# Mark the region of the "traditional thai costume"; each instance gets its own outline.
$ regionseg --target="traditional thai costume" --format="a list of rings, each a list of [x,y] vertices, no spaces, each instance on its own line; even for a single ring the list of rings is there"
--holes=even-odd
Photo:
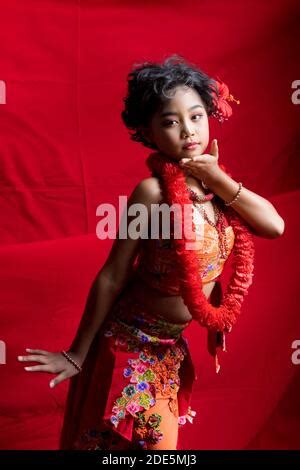
[[[146,308],[125,289],[106,318],[94,339],[84,363],[82,372],[71,378],[59,448],[66,449],[146,449],[161,442],[164,449],[168,449],[168,433],[163,432],[164,416],[163,406],[171,411],[179,426],[184,425],[187,421],[192,422],[196,412],[191,409],[191,397],[196,374],[186,338],[182,334],[190,322],[177,323],[166,320],[159,312]],[[133,280],[136,276],[152,287],[167,295],[181,295],[174,253],[171,240],[159,238],[141,240],[141,249],[135,264]],[[215,228],[204,222],[202,247],[196,254],[201,260],[201,278],[203,284],[219,278],[226,260],[220,257],[218,235]],[[227,226],[226,231],[229,255],[234,243],[234,234],[231,227]],[[210,352],[216,356],[215,349],[218,344],[209,342],[214,348]],[[197,227],[197,212],[195,211],[193,219]],[[213,302],[214,290],[210,300]]]

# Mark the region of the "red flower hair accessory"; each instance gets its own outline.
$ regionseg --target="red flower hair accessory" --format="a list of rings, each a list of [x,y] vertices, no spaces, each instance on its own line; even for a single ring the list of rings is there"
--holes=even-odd
[[[218,78],[218,80],[214,80],[217,89],[217,93],[213,92],[214,98],[214,102],[216,109],[212,114],[213,117],[217,118],[219,122],[223,122],[229,118],[232,114],[232,109],[229,102],[234,101],[238,104],[240,104],[240,101],[235,99],[229,92],[228,86]]]

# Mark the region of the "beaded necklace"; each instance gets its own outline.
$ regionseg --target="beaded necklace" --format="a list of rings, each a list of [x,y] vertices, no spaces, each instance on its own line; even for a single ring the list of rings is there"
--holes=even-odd
[[[215,218],[215,222],[210,219],[207,214],[202,204],[213,199],[215,195],[213,193],[209,193],[203,196],[200,196],[194,191],[190,188],[187,189],[190,194],[190,198],[193,202],[193,206],[198,210],[199,214],[203,216],[204,220],[216,230],[218,235],[218,239],[220,251],[220,256],[222,259],[226,259],[228,255],[228,245],[226,236],[226,232],[225,217],[223,211],[220,210],[216,204],[212,202]]]

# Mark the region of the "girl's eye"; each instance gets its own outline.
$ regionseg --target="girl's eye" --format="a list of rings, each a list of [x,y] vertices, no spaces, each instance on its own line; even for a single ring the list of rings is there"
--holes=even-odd
[[[168,121],[164,123],[165,128],[166,127],[168,127],[174,122],[176,121]]]
[[[194,117],[198,116],[203,117],[203,114],[200,114],[192,116]]]
[[[169,127],[173,122],[177,122],[175,120],[173,121],[166,121],[164,124],[164,126]],[[198,114],[191,117],[193,118],[199,116],[200,118],[203,117],[203,114]]]

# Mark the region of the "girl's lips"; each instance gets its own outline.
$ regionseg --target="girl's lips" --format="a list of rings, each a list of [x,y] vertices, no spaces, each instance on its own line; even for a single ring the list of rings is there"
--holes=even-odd
[[[195,149],[198,145],[198,143],[197,143],[187,146],[182,147],[185,149],[183,150],[191,150]]]

